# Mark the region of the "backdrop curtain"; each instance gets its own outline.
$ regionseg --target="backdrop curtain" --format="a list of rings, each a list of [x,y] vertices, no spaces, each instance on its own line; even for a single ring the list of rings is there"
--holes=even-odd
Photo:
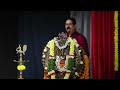
[[[92,78],[95,79],[115,79],[114,62],[114,11],[92,11]]]
[[[70,16],[69,15],[69,12],[63,11],[21,11],[19,12],[18,13],[18,43],[22,45],[26,44],[28,47],[27,51],[26,52],[24,57],[22,58],[26,61],[29,60],[29,62],[25,63],[26,69],[27,70],[23,71],[23,77],[26,79],[43,79],[43,73],[44,75],[42,60],[42,53],[44,48],[49,40],[50,40],[58,35],[58,33],[64,32],[65,30],[64,26],[66,17]],[[19,73],[18,74],[19,76]]]

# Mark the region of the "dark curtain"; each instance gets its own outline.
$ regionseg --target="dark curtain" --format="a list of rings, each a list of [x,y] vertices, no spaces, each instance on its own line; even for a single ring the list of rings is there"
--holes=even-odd
[[[28,60],[30,61],[25,63],[26,69],[27,70],[23,71],[23,78],[28,79],[42,79],[43,77],[43,66],[41,61],[42,53],[43,49],[49,40],[58,35],[58,33],[63,32],[65,32],[64,26],[66,17],[70,16],[69,15],[69,12],[63,11],[20,11],[22,12],[18,12],[19,19],[18,22],[18,30],[19,44],[24,45],[25,43],[28,47],[27,51],[26,52],[24,57],[23,57],[26,61]],[[19,76],[19,73],[18,74]]]
[[[16,79],[17,77],[17,63],[14,63],[13,60],[16,59],[17,59],[17,57],[15,49],[17,45],[17,15],[15,11],[9,11],[5,10],[7,11],[2,10],[1,12],[0,10],[0,79]]]
[[[93,79],[115,79],[114,62],[114,11],[92,11],[92,73]]]

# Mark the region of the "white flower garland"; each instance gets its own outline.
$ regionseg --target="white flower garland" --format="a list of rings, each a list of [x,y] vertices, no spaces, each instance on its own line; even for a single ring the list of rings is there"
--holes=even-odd
[[[60,46],[59,45],[59,44],[56,37],[54,39],[56,45],[60,50],[66,48],[68,44],[69,43],[71,38],[69,36],[68,38],[65,44],[66,45]]]
[[[55,61],[58,71],[62,72],[68,70],[66,69],[68,65],[68,60],[65,60],[65,66],[62,68],[61,69],[60,62],[62,60],[57,54],[56,56],[56,61]]]
[[[76,39],[71,39],[73,38],[69,37],[68,38],[66,41],[65,45],[61,46],[59,46],[59,44],[57,40],[57,37],[54,37],[54,41],[56,46],[61,50],[61,49],[65,49],[67,46],[69,42],[70,44],[71,40],[75,41],[74,42],[74,44],[77,48],[79,45],[76,40]],[[50,48],[50,44],[51,40],[47,43],[46,47]],[[45,49],[45,51],[46,51],[46,50]]]
[[[60,61],[63,59],[61,58],[57,55],[56,54],[56,59],[55,63],[57,67],[58,71],[63,72],[63,71],[67,71],[68,62],[68,58],[75,58],[72,56],[66,55],[65,66],[62,68],[60,65]]]

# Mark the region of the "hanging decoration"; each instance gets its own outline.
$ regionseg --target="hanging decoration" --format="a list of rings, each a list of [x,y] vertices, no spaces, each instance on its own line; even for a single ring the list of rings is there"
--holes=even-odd
[[[114,70],[117,71],[118,71],[118,61],[119,63],[118,58],[118,11],[114,11],[114,27],[115,25],[114,34],[114,61],[115,59],[114,63],[115,67],[114,65]]]

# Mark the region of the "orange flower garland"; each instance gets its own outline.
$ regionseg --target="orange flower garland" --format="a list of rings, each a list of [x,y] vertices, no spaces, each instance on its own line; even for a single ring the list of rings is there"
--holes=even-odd
[[[89,79],[89,60],[87,55],[82,56],[84,57],[85,62],[84,67],[85,65],[85,69],[82,76],[81,75],[80,79]]]

